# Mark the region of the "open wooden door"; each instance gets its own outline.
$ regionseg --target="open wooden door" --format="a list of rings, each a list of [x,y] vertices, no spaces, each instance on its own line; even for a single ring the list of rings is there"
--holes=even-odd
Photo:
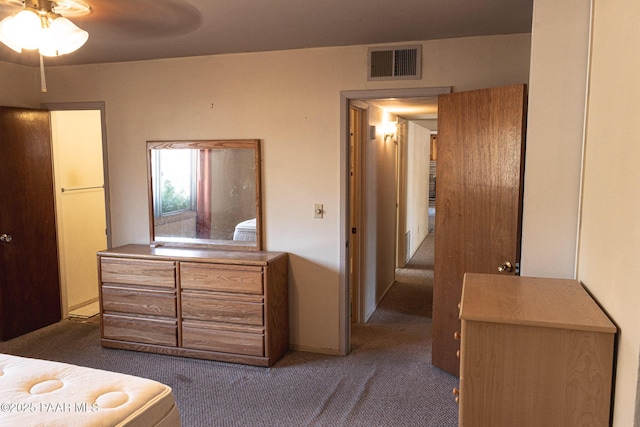
[[[58,257],[56,230],[49,111],[0,107],[0,182],[2,186],[2,200],[0,210],[0,340],[6,340],[56,322],[61,319]]]
[[[436,206],[432,365],[459,376],[458,342],[454,337],[460,330],[458,305],[461,297],[463,276],[467,272],[517,274],[520,255],[525,122],[526,118],[526,85],[516,85],[443,95],[439,96],[438,117],[438,152]]]

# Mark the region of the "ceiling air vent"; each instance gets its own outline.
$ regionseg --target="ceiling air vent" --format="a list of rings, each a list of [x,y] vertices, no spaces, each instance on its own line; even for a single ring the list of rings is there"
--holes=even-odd
[[[381,47],[369,48],[368,53],[368,80],[391,80],[414,79],[420,79],[421,69],[421,45],[413,45],[411,46]]]

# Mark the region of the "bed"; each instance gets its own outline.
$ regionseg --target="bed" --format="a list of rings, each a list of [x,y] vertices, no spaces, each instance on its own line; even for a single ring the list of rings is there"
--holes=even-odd
[[[152,426],[167,427],[180,426],[180,418],[171,387],[155,381],[129,375],[50,361],[0,354],[0,426],[66,426],[90,426],[94,427],[107,426],[146,427]]]
[[[238,241],[256,241],[256,219],[254,218],[239,223],[235,226],[233,240]]]

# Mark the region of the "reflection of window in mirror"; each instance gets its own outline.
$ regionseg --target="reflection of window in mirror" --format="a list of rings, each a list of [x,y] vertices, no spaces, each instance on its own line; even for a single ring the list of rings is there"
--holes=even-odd
[[[155,216],[160,216],[173,214],[196,209],[196,202],[195,191],[196,183],[195,179],[196,157],[196,151],[188,149],[180,149],[172,151],[153,150],[154,159],[153,162],[154,176],[160,177],[155,184],[158,186],[153,193],[159,199],[154,201]]]
[[[159,178],[154,181],[153,204],[156,231],[161,235],[169,237],[186,237],[193,238],[197,237],[196,232],[197,203],[196,188],[197,150],[187,149],[177,149],[173,150],[152,150],[152,161],[153,175]]]

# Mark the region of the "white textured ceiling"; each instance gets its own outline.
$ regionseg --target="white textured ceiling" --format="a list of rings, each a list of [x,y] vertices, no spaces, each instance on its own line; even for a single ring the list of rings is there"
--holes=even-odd
[[[80,27],[89,32],[89,40],[79,51],[57,58],[45,58],[47,66],[74,64],[86,64],[232,53],[267,51],[319,47],[376,44],[483,35],[526,33],[531,32],[532,0],[232,0],[83,0],[93,8],[89,15],[70,18]],[[37,66],[40,58],[33,52],[18,54],[0,43],[0,61]],[[19,0],[0,0],[0,19],[20,9],[15,5]]]

